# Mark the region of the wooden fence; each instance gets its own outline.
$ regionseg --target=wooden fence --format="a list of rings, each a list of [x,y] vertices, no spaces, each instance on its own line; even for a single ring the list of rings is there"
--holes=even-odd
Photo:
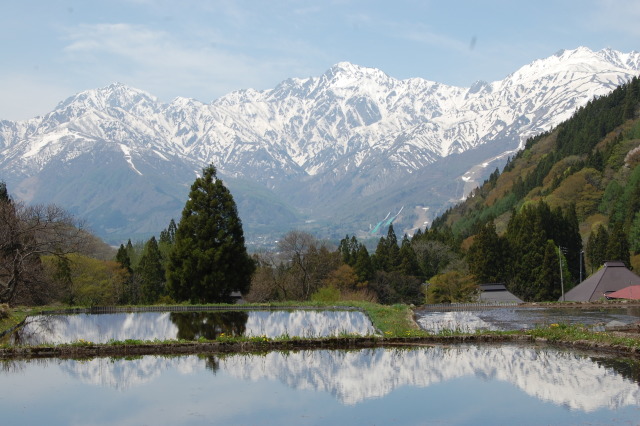
[[[518,306],[521,302],[485,302],[483,303],[462,303],[440,304],[434,304],[424,305],[419,308],[419,310],[432,311],[456,311],[479,310],[488,309],[509,307],[513,307]]]
[[[159,305],[157,306],[99,306],[87,308],[68,308],[56,310],[46,310],[39,313],[43,315],[50,314],[97,314],[120,313],[149,312],[191,312],[214,311],[262,311],[287,310],[360,310],[356,307],[334,306],[319,307],[305,306],[273,306],[235,305]]]

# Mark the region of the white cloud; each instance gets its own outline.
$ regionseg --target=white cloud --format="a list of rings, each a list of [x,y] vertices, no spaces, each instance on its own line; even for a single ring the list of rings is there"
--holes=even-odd
[[[195,97],[206,102],[232,90],[250,87],[265,88],[273,84],[274,77],[283,73],[283,63],[277,59],[260,61],[237,52],[241,49],[228,50],[224,47],[231,44],[211,30],[206,35],[200,34],[196,41],[177,38],[170,33],[149,29],[143,25],[115,24],[81,25],[67,30],[68,43],[64,50],[67,60],[78,72],[103,74],[109,81],[120,81],[146,90],[162,98],[181,96]]]

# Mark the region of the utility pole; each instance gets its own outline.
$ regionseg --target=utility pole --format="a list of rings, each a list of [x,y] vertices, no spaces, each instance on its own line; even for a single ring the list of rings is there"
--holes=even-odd
[[[582,268],[583,256],[584,252],[582,249],[580,252],[580,270],[579,274],[580,278],[579,283],[583,282],[582,281]]]
[[[562,257],[561,253],[562,247],[558,246],[559,264],[560,269],[561,287],[561,299],[564,303],[565,300],[564,289],[563,279],[562,266]]]

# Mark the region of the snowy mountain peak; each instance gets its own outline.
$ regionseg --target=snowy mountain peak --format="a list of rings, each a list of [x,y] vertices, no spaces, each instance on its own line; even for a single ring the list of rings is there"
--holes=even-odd
[[[120,83],[114,83],[110,85],[102,88],[87,90],[79,93],[58,104],[54,111],[45,117],[45,119],[54,117],[67,116],[68,118],[77,117],[91,110],[103,111],[116,108],[132,112],[144,112],[158,103],[157,98],[141,90],[130,87]]]
[[[524,66],[510,75],[500,83],[504,85],[529,85],[534,81],[539,81],[543,80],[556,86],[564,81],[564,84],[582,77],[587,78],[594,75],[609,76],[613,73],[619,77],[612,81],[613,85],[619,85],[638,73],[640,56],[636,53],[623,54],[612,50],[595,52],[586,47],[580,47],[572,50],[562,50],[547,58],[536,60],[530,64]]]
[[[353,87],[363,82],[370,81],[383,84],[390,79],[385,73],[378,69],[365,67],[353,64],[349,62],[339,62],[329,69],[324,75],[329,80],[331,87]]]
[[[54,202],[87,217],[101,236],[120,233],[128,238],[139,232],[159,232],[171,218],[177,218],[195,173],[207,164],[214,163],[223,177],[234,184],[243,222],[249,228],[288,230],[298,225],[304,216],[311,223],[339,223],[340,237],[363,229],[397,205],[405,205],[406,216],[396,219],[406,230],[424,223],[423,207],[430,207],[433,213],[466,195],[477,183],[463,174],[480,163],[476,179],[484,179],[509,152],[518,148],[527,137],[551,129],[595,96],[603,95],[640,72],[640,56],[637,52],[623,53],[608,49],[596,52],[580,47],[531,62],[499,82],[477,82],[467,89],[416,78],[397,80],[378,70],[340,61],[319,77],[289,78],[270,90],[247,89],[227,94],[208,104],[180,96],[165,105],[148,93],[119,83],[73,95],[45,117],[22,122],[0,122],[0,173],[14,193],[33,202]],[[455,159],[443,166],[446,157],[456,155]]]

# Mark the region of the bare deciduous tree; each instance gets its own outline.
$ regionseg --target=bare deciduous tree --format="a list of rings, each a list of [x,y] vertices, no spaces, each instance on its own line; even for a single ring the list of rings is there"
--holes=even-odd
[[[340,265],[340,253],[329,250],[324,243],[318,241],[310,234],[300,231],[291,231],[285,235],[278,244],[278,253],[264,253],[256,256],[257,272],[253,275],[251,290],[246,297],[248,301],[257,302],[272,300],[308,300],[312,294],[320,288],[329,273]]]
[[[340,263],[339,253],[333,253],[328,249],[324,243],[320,242],[310,234],[302,231],[291,231],[285,235],[283,239],[278,243],[278,248],[288,267],[288,275],[296,284],[294,288],[297,290],[296,298],[306,300],[319,288],[329,272],[338,267]]]
[[[47,297],[46,293],[52,290],[44,280],[40,257],[44,255],[63,257],[69,253],[82,252],[91,239],[89,234],[84,230],[82,224],[77,222],[72,215],[56,205],[46,205],[27,206],[22,203],[9,200],[0,200],[0,303],[10,303],[18,296],[24,300],[32,300],[38,303],[44,302]]]

